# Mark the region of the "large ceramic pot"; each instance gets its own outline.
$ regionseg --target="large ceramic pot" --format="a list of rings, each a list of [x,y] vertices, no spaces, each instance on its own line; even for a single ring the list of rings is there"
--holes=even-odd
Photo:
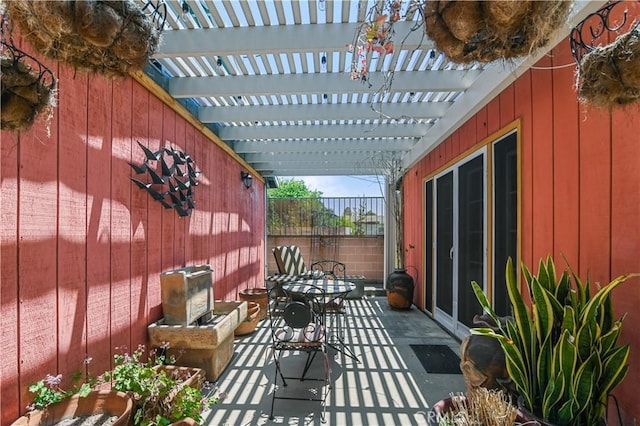
[[[395,269],[387,278],[386,287],[386,291],[388,303],[392,309],[405,310],[410,309],[413,302],[414,284],[414,280],[406,271],[406,269]]]
[[[98,414],[118,417],[113,425],[120,426],[128,425],[132,414],[133,406],[133,402],[124,392],[110,391],[94,391],[85,397],[75,395],[53,404],[42,410],[36,410],[21,417],[14,422],[11,426],[44,426],[55,425],[64,420],[90,416]]]
[[[502,389],[510,380],[506,366],[505,355],[499,341],[494,337],[472,334],[463,339],[461,344],[460,351],[461,357],[460,368],[464,376],[467,386],[473,387],[477,387],[481,386],[490,389]]]

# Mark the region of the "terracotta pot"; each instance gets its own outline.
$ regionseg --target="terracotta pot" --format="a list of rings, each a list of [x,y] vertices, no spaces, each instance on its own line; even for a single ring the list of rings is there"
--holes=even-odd
[[[266,288],[247,288],[239,291],[239,299],[242,301],[250,301],[258,303],[260,306],[260,313],[259,320],[266,318],[267,314],[268,296]]]
[[[255,329],[258,323],[261,318],[261,313],[262,309],[259,303],[250,301],[246,303],[248,303],[247,316],[246,320],[240,323],[235,330],[234,333],[235,336],[239,336],[246,335],[252,333]]]
[[[36,410],[21,417],[14,422],[11,426],[43,426],[52,425],[62,420],[68,419],[81,416],[87,416],[97,414],[105,414],[118,417],[114,425],[121,426],[128,425],[131,417],[134,404],[132,400],[128,397],[126,393],[114,391],[93,391],[86,397],[81,397],[77,395],[65,399],[57,403],[50,405],[45,410]]]
[[[154,367],[155,370],[165,371],[168,377],[172,377],[185,378],[185,380],[180,383],[180,386],[189,386],[201,390],[206,377],[206,373],[204,369],[193,367],[170,365],[159,365]]]
[[[191,418],[186,418],[170,424],[169,426],[199,426],[199,423],[194,420]]]

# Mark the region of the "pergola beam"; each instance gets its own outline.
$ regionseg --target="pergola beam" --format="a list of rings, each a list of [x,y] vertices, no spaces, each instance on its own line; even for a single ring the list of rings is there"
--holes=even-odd
[[[176,98],[191,98],[225,96],[260,96],[283,95],[300,95],[318,93],[372,93],[370,86],[350,79],[346,73],[335,73],[313,74],[284,74],[249,76],[236,76],[229,78],[223,76],[171,78],[169,82],[169,93]],[[395,71],[391,92],[454,92],[467,90],[482,73],[481,70],[439,70],[430,72],[416,71]],[[371,72],[369,76],[369,82],[375,87],[380,87],[385,79],[382,72]]]
[[[398,118],[429,119],[442,117],[454,102],[428,102],[398,103],[351,104],[279,105],[253,106],[249,105],[240,106],[208,107],[200,107],[198,114],[199,120],[204,123],[225,122],[283,121],[290,122],[302,121],[361,120],[372,120],[390,117]]]
[[[410,150],[418,139],[400,139],[396,140],[382,139],[363,139],[346,141],[338,140],[324,140],[276,141],[237,141],[232,144],[235,152],[244,155],[252,153],[258,154],[263,153],[299,153],[322,152],[335,152],[347,150],[354,151],[364,150],[368,152],[403,151]]]
[[[158,58],[170,58],[190,56],[215,56],[262,55],[284,53],[329,52],[346,50],[346,44],[353,40],[357,26],[351,23],[329,23],[313,25],[290,25],[195,29],[175,31],[166,31],[163,35],[163,42],[153,57]],[[425,50],[433,48],[433,42],[423,35],[425,31],[410,31],[416,22],[401,21],[394,25],[394,30],[399,34],[407,35],[403,48],[407,50],[421,49]]]
[[[267,126],[231,126],[219,128],[218,134],[220,138],[227,141],[244,140],[270,140],[287,139],[291,140],[313,138],[313,139],[334,138],[338,137],[343,139],[362,138],[418,138],[426,134],[431,125],[427,124],[338,124],[334,125],[307,125]]]

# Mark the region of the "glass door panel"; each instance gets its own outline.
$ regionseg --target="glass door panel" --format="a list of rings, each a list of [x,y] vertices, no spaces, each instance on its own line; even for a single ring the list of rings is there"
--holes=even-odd
[[[517,237],[518,225],[517,220],[518,200],[517,133],[513,132],[494,144],[494,245],[494,293],[494,309],[499,316],[511,315],[505,280],[505,267],[507,259],[511,257],[517,267],[518,262],[517,243]]]
[[[478,302],[472,290],[471,281],[477,281],[482,287],[484,282],[485,237],[485,224],[484,213],[485,209],[484,190],[484,156],[479,156],[458,167],[458,174],[458,243],[457,247],[458,263],[457,297],[458,305],[457,320],[469,327],[473,326],[473,316],[482,313],[482,309]]]
[[[453,229],[454,212],[453,203],[453,171],[450,171],[436,180],[436,267],[436,307],[450,316],[453,316],[453,246],[454,238]]]
[[[425,185],[425,245],[424,249],[425,255],[425,293],[425,309],[433,314],[433,246],[433,225],[434,221],[433,208],[434,203],[433,196],[433,180],[429,180]]]

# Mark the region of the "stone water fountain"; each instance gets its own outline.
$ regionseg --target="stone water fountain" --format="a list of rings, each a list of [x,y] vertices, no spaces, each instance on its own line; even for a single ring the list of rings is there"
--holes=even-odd
[[[151,347],[162,347],[168,343],[167,356],[175,356],[177,365],[201,368],[205,370],[207,379],[211,381],[217,380],[230,361],[234,351],[234,330],[247,316],[247,302],[214,300],[211,265],[196,265],[161,273],[162,303],[164,318],[148,326],[149,339]]]

